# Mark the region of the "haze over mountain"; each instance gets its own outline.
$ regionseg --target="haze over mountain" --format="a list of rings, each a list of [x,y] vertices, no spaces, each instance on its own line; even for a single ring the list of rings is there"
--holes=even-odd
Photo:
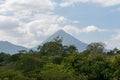
[[[77,47],[78,51],[82,51],[86,49],[87,44],[83,42],[80,41],[69,34],[67,33],[63,30],[60,30],[58,31],[44,41],[43,41],[42,45],[43,44],[47,42],[53,41],[55,38],[59,36],[62,40],[62,44],[65,45],[69,45],[67,46],[72,45],[73,45]]]
[[[9,54],[14,54],[21,50],[28,50],[28,49],[22,46],[15,45],[7,41],[0,41],[0,52],[11,53]]]

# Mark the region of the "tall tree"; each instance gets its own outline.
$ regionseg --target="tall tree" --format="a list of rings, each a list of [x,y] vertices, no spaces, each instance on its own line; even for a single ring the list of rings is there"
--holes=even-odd
[[[44,44],[39,48],[37,49],[40,49],[40,53],[42,53],[44,55],[51,55],[60,54],[61,53],[63,49],[62,41],[63,40],[59,39],[59,37],[55,38],[53,41],[49,42],[48,42]]]
[[[95,42],[90,44],[87,46],[87,51],[89,51],[95,53],[103,53],[105,47],[105,43],[99,42]]]

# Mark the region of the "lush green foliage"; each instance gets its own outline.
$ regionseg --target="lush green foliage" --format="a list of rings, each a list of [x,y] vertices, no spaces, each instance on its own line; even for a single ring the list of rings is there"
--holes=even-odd
[[[100,48],[100,49],[97,48],[95,48],[99,46],[93,46],[89,45],[87,50],[83,52],[79,53],[76,48],[72,45],[68,46],[63,46],[61,43],[61,41],[56,39],[55,41],[46,43],[42,46],[39,46],[37,51],[33,51],[31,50],[27,52],[20,51],[19,53],[12,55],[11,55],[4,53],[0,53],[0,80],[120,80],[120,51],[115,49],[114,50],[107,53],[104,53],[100,50],[102,48],[102,51],[103,49],[104,47],[100,45]]]

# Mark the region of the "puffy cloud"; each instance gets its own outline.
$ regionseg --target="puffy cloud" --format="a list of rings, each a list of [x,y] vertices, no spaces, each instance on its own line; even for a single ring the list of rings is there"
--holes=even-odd
[[[60,25],[65,23],[67,19],[65,17],[61,16],[55,15],[53,11],[54,11],[56,4],[53,0],[26,0],[19,0],[21,1],[15,0],[0,0],[0,28],[1,38],[0,40],[5,40],[18,44],[23,45],[28,47],[32,47],[38,44],[42,41],[49,35],[50,35],[60,28]],[[3,15],[5,16],[2,16]]]
[[[7,16],[0,16],[0,36],[1,36],[0,40],[9,41],[17,44],[18,40],[18,37],[20,41],[20,37],[22,40],[23,36],[21,33],[19,33],[17,29],[20,27],[21,27],[22,23],[20,20],[13,17]]]
[[[47,13],[53,10],[54,10],[54,9],[56,5],[56,3],[50,0],[34,0],[36,1],[32,0],[19,0],[21,1],[15,0],[5,0],[4,3],[3,2],[0,6],[0,13],[3,14],[11,14],[21,18],[25,18],[33,15],[34,14],[42,12]]]
[[[99,29],[98,27],[94,26],[88,26],[84,28],[79,28],[75,26],[71,25],[69,25],[67,24],[79,23],[79,21],[72,21],[63,16],[59,16],[54,14],[53,10],[55,9],[56,3],[51,0],[28,0],[30,1],[23,0],[17,1],[19,0],[6,0],[1,2],[0,3],[0,14],[6,15],[8,16],[0,16],[0,34],[1,38],[0,40],[6,40],[16,44],[23,45],[27,47],[31,47],[35,46],[39,44],[49,36],[53,34],[55,32],[60,29],[62,29],[68,32],[68,33],[75,34],[94,32],[99,32],[106,31],[103,29]],[[86,1],[88,0],[84,0]]]
[[[62,16],[60,16],[53,14],[49,14],[41,13],[39,14],[35,14],[29,18],[29,22],[25,22],[21,20],[19,19],[21,18],[17,18],[13,16],[4,16],[0,15],[0,34],[1,38],[0,40],[4,40],[9,41],[16,44],[23,45],[27,47],[32,47],[39,44],[49,36],[58,30],[62,28],[61,25],[67,23],[67,21],[68,19]]]
[[[20,23],[18,22],[21,22],[17,19],[12,17],[4,16],[0,16],[0,30],[9,30],[13,29],[17,27],[19,27]]]
[[[62,16],[57,19],[58,22],[62,22],[63,24],[66,23],[67,19],[64,17]]]
[[[20,20],[13,17],[5,16],[0,16],[0,34],[1,38],[0,40],[6,40],[16,44],[23,45],[27,47],[31,47],[35,46],[39,44],[49,36],[53,34],[55,32],[61,29],[62,29],[71,34],[76,35],[76,34],[79,35],[79,34],[85,32],[83,33],[88,32],[86,33],[91,32],[100,32],[104,30],[98,28],[94,26],[90,26],[83,28],[79,28],[75,26],[71,25],[65,25],[70,21],[66,18],[62,16],[47,14],[37,14],[35,15],[33,16],[35,17],[32,17],[30,22],[22,23]],[[66,26],[63,26],[64,25]]]
[[[104,29],[101,29],[93,25],[82,28],[78,28],[74,26],[68,25],[66,25],[66,27],[65,25],[63,29],[71,33],[72,32],[76,33],[76,34],[80,33],[84,33],[97,32],[103,32],[108,30]]]
[[[63,16],[59,16],[54,14],[45,14],[41,13],[43,14],[38,14],[34,15],[31,19],[32,21],[36,20],[40,20],[40,22],[44,22],[45,24],[45,22],[50,23],[64,23],[68,21],[68,19]]]
[[[24,0],[19,0],[21,1],[15,0],[6,0],[4,4],[1,5],[2,10],[5,11],[16,11],[25,10],[36,11],[37,12],[38,11],[39,12],[47,10],[53,10],[55,5],[55,2],[53,2],[50,0],[43,0],[45,1],[41,0],[34,0],[36,1],[32,0],[28,0],[30,1]]]
[[[93,26],[89,26],[87,27],[82,29],[82,32],[101,32],[106,31],[108,30],[98,28],[98,27],[91,25]]]
[[[120,1],[118,0],[64,0],[60,5],[60,6],[65,7],[67,7],[73,5],[77,3],[88,3],[88,2],[92,3],[96,3],[101,5],[102,6],[110,6],[119,5],[120,3]]]
[[[84,32],[84,33],[88,32],[86,33],[91,32],[100,32],[105,30],[101,29],[100,29],[94,26],[90,26],[83,28],[79,28],[75,26],[71,25],[62,26],[61,24],[65,24],[62,22],[67,22],[67,19],[65,17],[56,15],[40,14],[38,15],[32,19],[32,21],[20,27],[19,26],[18,32],[26,36],[22,36],[24,37],[24,41],[23,41],[20,40],[22,45],[23,43],[24,42],[24,45],[28,47],[32,47],[39,44],[48,37],[57,31],[61,29],[62,29],[71,34],[75,35],[75,34],[79,35],[79,34]],[[27,43],[25,43],[26,40]],[[28,41],[29,39],[29,43]]]
[[[10,41],[17,44],[26,46],[27,47],[31,47],[35,46],[39,44],[44,40],[57,31],[61,29],[62,29],[71,34],[76,35],[80,35],[80,33],[84,32],[84,33],[86,32],[82,31],[83,29],[78,28],[74,26],[70,26],[69,24],[69,26],[65,26],[63,27],[59,25],[56,23],[50,23],[42,22],[39,20],[35,20],[37,21],[33,21],[21,26],[17,28],[15,29],[17,30],[11,31],[10,30],[8,34],[1,32],[0,31],[1,35],[1,40],[5,40]]]
[[[53,34],[55,32],[60,29],[62,29],[61,24],[65,24],[62,22],[66,22],[67,20],[65,17],[56,15],[42,14],[39,14],[35,15],[32,19],[31,17],[31,21],[26,23],[27,24],[24,24],[21,26],[17,28],[19,34],[23,35],[25,35],[21,37],[25,40],[20,40],[22,39],[18,38],[18,43],[23,44],[28,47],[32,47],[39,44],[49,36]]]
[[[63,31],[64,30],[69,33],[73,34],[77,34],[81,33],[81,29],[71,25],[67,25],[63,27]]]

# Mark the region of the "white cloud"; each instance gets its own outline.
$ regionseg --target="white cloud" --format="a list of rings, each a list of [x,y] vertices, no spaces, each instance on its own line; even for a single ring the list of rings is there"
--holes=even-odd
[[[81,32],[80,28],[78,28],[74,26],[70,25],[67,25],[63,27],[63,31],[64,30],[69,33],[72,34],[80,34]]]
[[[56,3],[50,0],[19,0],[21,1],[15,0],[6,0],[5,3],[1,4],[0,7],[0,13],[3,14],[12,14],[16,16],[21,18],[25,18],[31,16],[36,13],[44,12],[44,13],[48,12],[53,11],[56,5]]]
[[[67,19],[64,17],[62,16],[57,19],[58,22],[62,22],[63,24],[66,23]]]
[[[56,3],[54,1],[50,0],[19,0],[21,1],[15,0],[5,0],[0,2],[0,32],[1,38],[0,40],[5,40],[18,44],[23,45],[28,47],[32,47],[38,44],[43,40],[49,35],[51,34],[60,28],[59,25],[65,23],[67,19],[65,17],[56,15],[55,16],[54,12],[53,12],[56,6]],[[2,16],[3,15],[5,16]]]
[[[56,32],[58,30],[62,29],[71,34],[72,34],[76,35],[75,34],[79,35],[79,34],[84,32],[84,33],[88,32],[86,33],[91,32],[100,32],[105,30],[101,29],[100,29],[94,26],[90,26],[83,28],[77,28],[76,26],[68,25],[64,26],[60,25],[64,23],[62,22],[67,22],[67,19],[65,17],[56,15],[41,14],[40,13],[38,17],[38,14],[36,18],[35,16],[33,19],[34,20],[24,25],[17,30],[24,35],[27,35],[23,37],[26,37],[26,39],[24,39],[24,41],[19,40],[22,42],[24,42],[24,45],[28,47],[32,47],[39,44],[40,43],[44,40],[49,36]],[[25,43],[25,41],[28,42],[28,43]],[[28,41],[29,39],[29,42]]]
[[[65,0],[59,5],[62,7],[67,7],[73,5],[77,3],[89,3],[87,2],[92,3],[96,3],[101,5],[102,6],[107,6],[105,7],[110,6],[119,5],[120,4],[120,0]]]
[[[89,26],[85,28],[82,29],[82,32],[100,32],[107,31],[105,29],[101,29],[95,26],[91,25],[92,26]]]
[[[71,34],[76,35],[76,34],[78,35],[81,33],[100,32],[105,31],[104,29],[101,29],[95,26],[88,26],[83,28],[79,28],[75,26],[71,25],[67,25],[70,24],[75,24],[80,22],[78,21],[72,21],[63,16],[56,15],[53,11],[54,11],[56,4],[56,3],[51,0],[28,0],[30,1],[23,0],[17,1],[19,0],[5,0],[5,2],[2,2],[0,5],[0,14],[3,14],[1,15],[0,16],[0,34],[1,38],[0,40],[6,40],[16,44],[23,45],[27,47],[31,47],[35,46],[39,44],[49,36],[53,34],[55,32],[60,29],[62,29],[66,31]],[[85,2],[89,0],[87,0],[82,1]],[[1,16],[3,15],[8,15],[6,16]],[[74,0],[73,1],[74,3]]]
[[[6,40],[16,44],[23,45],[27,47],[31,47],[35,46],[39,44],[49,36],[51,35],[58,30],[63,29],[69,33],[75,35],[77,34],[78,36],[80,33],[93,32],[100,32],[104,30],[98,28],[94,26],[90,26],[83,28],[79,28],[75,26],[71,25],[66,25],[68,20],[68,22],[70,21],[66,18],[62,16],[48,14],[44,14],[40,13],[42,14],[38,14],[34,15],[31,19],[30,17],[30,22],[24,23],[20,21],[21,20],[15,18],[11,16],[12,17],[8,16],[0,16],[0,34],[1,38],[0,40]],[[64,25],[66,26],[63,26]]]
[[[72,22],[75,24],[80,23],[80,22],[76,20]]]
[[[105,29],[101,29],[93,25],[82,28],[78,28],[74,26],[68,25],[66,25],[63,29],[69,32],[73,32],[77,34],[80,33],[84,33],[97,32],[103,32],[108,30]]]
[[[19,19],[14,18],[12,17],[4,16],[0,16],[0,30],[9,30],[14,28],[19,27],[20,24],[19,21],[20,23]]]
[[[1,38],[0,40],[6,40],[11,42],[14,43],[26,46],[27,47],[32,47],[39,44],[40,43],[50,35],[57,31],[58,30],[62,28],[61,25],[67,23],[67,21],[68,19],[63,16],[60,16],[56,15],[50,11],[54,11],[54,9],[56,5],[56,3],[51,0],[35,0],[37,1],[31,0],[28,1],[24,0],[19,0],[21,1],[13,0],[7,0],[3,3],[1,3],[0,8],[0,14],[3,14],[1,15],[0,16],[0,34]],[[27,19],[27,23],[26,21]],[[5,16],[2,16],[3,15]]]
[[[66,31],[71,34],[76,35],[76,34],[79,35],[79,34],[85,32],[83,33],[88,32],[86,33],[91,32],[98,32],[100,31],[101,33],[101,29],[97,28],[98,27],[94,27],[78,28],[76,27],[71,25],[67,25],[62,27],[60,24],[61,23],[65,20],[61,19],[63,20],[57,20],[63,16],[52,15],[44,14],[40,14],[43,16],[40,18],[38,18],[32,21],[25,24],[21,24],[20,26],[20,22],[15,22],[15,25],[18,25],[17,27],[15,26],[12,28],[13,27],[8,27],[11,29],[7,30],[8,28],[7,26],[6,29],[5,30],[2,26],[0,31],[1,35],[0,33],[1,38],[0,40],[6,40],[11,42],[14,43],[21,45],[23,45],[27,47],[31,47],[35,46],[39,44],[49,36],[51,35],[58,30],[62,29]],[[6,26],[10,25],[11,24],[5,23],[9,25]],[[0,21],[0,25],[2,24]]]
[[[67,19],[65,17],[56,15],[42,14],[38,14],[33,17],[35,18],[31,18],[31,21],[27,23],[22,25],[21,27],[17,28],[18,32],[23,35],[24,35],[23,38],[25,40],[20,40],[19,43],[23,44],[28,47],[32,47],[39,44],[49,36],[51,35],[58,30],[62,28],[61,25],[62,24],[64,24],[62,23],[67,21]],[[28,43],[25,43],[26,42]]]
[[[114,32],[116,33],[115,34],[111,36],[111,37],[110,41],[107,42],[108,48],[112,49],[115,48],[119,48],[120,50],[120,31],[118,30]]]

